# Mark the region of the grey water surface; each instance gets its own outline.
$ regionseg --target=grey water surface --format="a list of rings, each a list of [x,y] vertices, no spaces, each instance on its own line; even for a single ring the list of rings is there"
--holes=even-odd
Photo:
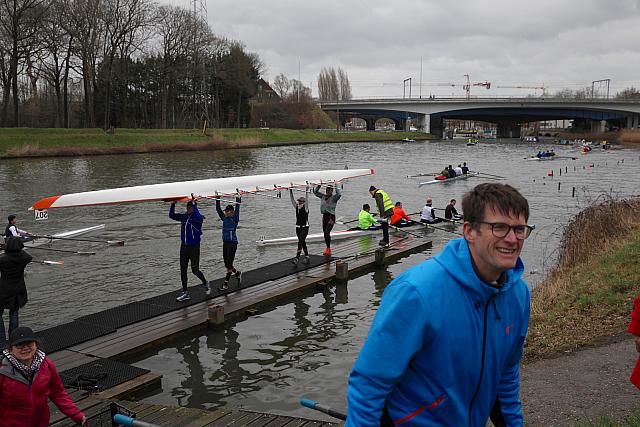
[[[167,217],[169,205],[162,202],[49,210],[49,220],[35,222],[27,208],[38,199],[52,195],[109,188],[196,179],[309,170],[353,168],[375,168],[375,175],[347,182],[336,214],[346,220],[355,219],[363,203],[373,203],[367,191],[370,184],[386,190],[394,201],[402,201],[407,212],[419,212],[427,196],[433,198],[435,207],[444,208],[451,198],[459,199],[477,183],[493,181],[489,176],[418,188],[417,183],[431,178],[406,178],[410,174],[441,171],[445,165],[468,162],[470,169],[507,178],[503,181],[518,187],[529,201],[535,231],[526,243],[522,256],[526,267],[525,279],[534,287],[554,264],[562,228],[575,213],[597,200],[638,195],[640,187],[640,150],[623,149],[580,154],[577,148],[541,144],[533,145],[513,140],[467,146],[461,141],[340,143],[203,152],[6,160],[0,161],[0,204],[3,215],[18,214],[22,229],[41,234],[105,223],[105,230],[89,237],[126,240],[124,247],[68,242],[56,244],[54,248],[98,251],[94,257],[30,250],[37,259],[65,260],[64,268],[32,264],[26,277],[30,302],[20,311],[21,323],[38,329],[59,324],[90,313],[180,288],[178,257],[180,226]],[[143,398],[156,402],[208,408],[230,405],[283,414],[322,417],[297,405],[302,395],[334,406],[345,406],[347,376],[363,342],[385,286],[399,273],[436,253],[454,234],[436,231],[425,237],[434,241],[434,248],[405,258],[398,263],[322,291],[311,292],[253,316],[230,323],[220,330],[202,331],[183,337],[134,359],[135,364],[163,374],[162,391]],[[258,237],[283,237],[294,235],[294,213],[286,192],[280,200],[251,194],[243,198],[236,265],[241,269],[251,269],[294,256],[296,246],[256,247]],[[210,201],[202,201],[199,208],[206,215],[200,267],[210,281],[223,275],[220,223]],[[558,155],[569,157],[552,161],[528,161],[523,158],[553,147]],[[310,196],[312,233],[321,231],[318,199]],[[309,245],[314,254],[324,250],[321,242]],[[198,282],[190,275],[190,285]]]

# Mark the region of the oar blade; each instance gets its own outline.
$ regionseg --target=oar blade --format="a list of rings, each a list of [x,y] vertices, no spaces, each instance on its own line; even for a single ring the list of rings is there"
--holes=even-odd
[[[64,261],[55,261],[45,260],[41,262],[43,263],[41,264],[49,265],[53,265],[60,266],[64,265]]]

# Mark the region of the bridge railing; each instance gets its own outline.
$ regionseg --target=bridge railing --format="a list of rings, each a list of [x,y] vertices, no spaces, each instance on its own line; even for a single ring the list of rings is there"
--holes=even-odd
[[[472,103],[483,102],[532,102],[555,103],[560,102],[569,104],[574,103],[585,104],[600,104],[604,103],[609,104],[640,104],[640,99],[584,98],[564,98],[548,96],[540,97],[512,97],[498,96],[476,97],[467,98],[465,97],[432,97],[414,98],[381,97],[360,97],[342,101],[325,101],[315,100],[321,105],[333,105],[338,106],[342,104],[348,104],[361,102],[372,103],[421,103],[468,102]]]

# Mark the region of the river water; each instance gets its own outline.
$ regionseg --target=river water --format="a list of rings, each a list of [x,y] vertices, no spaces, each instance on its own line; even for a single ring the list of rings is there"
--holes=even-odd
[[[451,197],[460,200],[465,191],[490,177],[420,187],[407,174],[441,171],[445,165],[467,161],[471,169],[505,177],[528,198],[535,231],[527,241],[522,255],[526,268],[525,279],[534,287],[554,263],[562,228],[575,213],[595,201],[609,197],[620,198],[640,194],[640,150],[624,149],[580,154],[577,148],[505,141],[468,146],[458,141],[323,144],[223,151],[59,158],[2,160],[0,164],[0,205],[4,214],[18,213],[20,227],[39,235],[104,223],[107,228],[94,237],[126,240],[125,247],[109,247],[98,244],[57,244],[55,248],[98,251],[94,257],[30,250],[37,259],[65,260],[64,268],[32,264],[28,271],[29,304],[21,310],[21,323],[38,329],[72,320],[76,317],[179,288],[179,224],[168,219],[168,204],[154,203],[49,210],[50,220],[35,222],[27,209],[36,199],[57,194],[174,181],[294,171],[351,168],[375,168],[376,175],[347,182],[337,212],[345,220],[355,219],[362,204],[372,202],[367,190],[371,184],[386,190],[395,201],[402,201],[407,212],[419,212],[427,196],[434,199],[434,206],[444,208]],[[156,402],[208,408],[230,405],[284,414],[321,417],[297,406],[302,395],[336,406],[345,406],[347,377],[367,333],[384,287],[399,273],[433,255],[431,250],[409,256],[392,266],[351,280],[347,286],[336,286],[284,302],[254,316],[226,324],[223,329],[193,333],[132,360],[137,365],[164,374],[162,391],[143,398]],[[294,212],[286,193],[282,199],[253,196],[244,196],[236,264],[240,269],[251,269],[293,256],[295,247],[258,248],[254,243],[260,236],[279,237],[294,235]],[[220,223],[211,202],[200,203],[205,219],[201,267],[209,281],[223,275]],[[576,157],[551,161],[528,161],[523,158],[553,147],[559,156]],[[310,197],[312,232],[320,232],[319,200]],[[436,252],[454,235],[437,231],[430,234]],[[321,253],[322,243],[310,244],[311,252]],[[190,285],[198,282],[190,275]]]

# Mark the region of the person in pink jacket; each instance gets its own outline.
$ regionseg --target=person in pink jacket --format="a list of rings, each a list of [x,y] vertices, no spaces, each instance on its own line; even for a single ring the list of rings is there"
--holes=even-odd
[[[634,304],[633,310],[631,313],[631,320],[628,326],[628,332],[634,336],[634,340],[636,351],[640,354],[640,297],[635,299]],[[634,369],[631,376],[630,380],[634,385],[640,389],[640,356],[637,361]]]
[[[0,427],[45,427],[49,425],[50,412],[48,404],[49,399],[68,417],[82,426],[88,426],[86,416],[80,411],[66,391],[52,361],[38,347],[38,339],[30,328],[22,326],[14,329],[10,335],[8,348],[0,352]]]

